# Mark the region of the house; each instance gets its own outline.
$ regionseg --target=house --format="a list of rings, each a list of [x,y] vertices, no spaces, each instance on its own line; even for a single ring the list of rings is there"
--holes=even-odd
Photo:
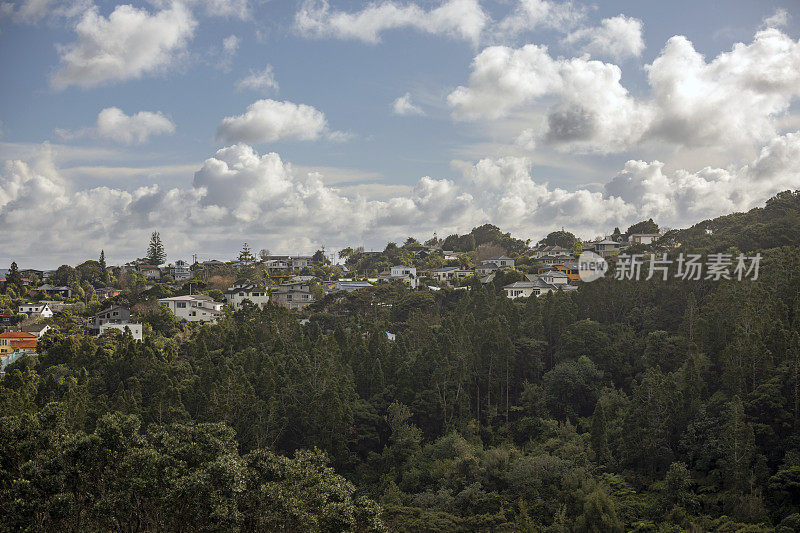
[[[567,285],[569,281],[568,274],[559,270],[550,270],[538,275],[538,277],[548,284],[559,286],[560,285]]]
[[[569,261],[573,261],[575,259],[570,255],[557,255],[553,256],[544,256],[539,258],[539,262],[549,265],[562,264]]]
[[[292,277],[287,281],[290,283],[303,283],[303,282],[307,283],[316,279],[318,278],[315,276],[302,276],[298,275]]]
[[[580,277],[579,273],[578,264],[576,261],[569,261],[562,264],[555,264],[542,267],[536,269],[538,275],[553,270],[558,270],[565,273],[570,281],[580,281]]]
[[[137,266],[137,270],[148,280],[157,280],[161,278],[161,271],[157,265],[147,265],[141,264]]]
[[[477,274],[485,276],[499,270],[498,266],[496,264],[489,262],[483,262],[485,263],[474,268]]]
[[[5,326],[14,324],[14,323],[18,322],[18,318],[16,314],[11,312],[0,312],[0,324]]]
[[[67,286],[56,286],[49,284],[44,284],[37,289],[41,292],[46,292],[48,295],[53,296],[57,295],[68,299],[72,297],[72,289]]]
[[[559,256],[566,255],[570,254],[571,250],[560,246],[540,246],[533,251],[531,256],[538,259],[543,257],[554,256]]]
[[[94,294],[98,300],[106,300],[115,296],[119,296],[122,292],[122,291],[113,287],[102,287],[102,288],[94,290]]]
[[[291,309],[300,309],[314,302],[315,298],[310,291],[310,285],[301,283],[290,283],[281,285],[270,293],[270,300],[277,305]]]
[[[185,261],[181,260],[177,260],[174,264],[175,265],[170,267],[170,272],[174,279],[178,281],[188,280],[192,278],[192,272],[189,264]]]
[[[547,282],[542,276],[534,276],[530,275],[527,281],[519,281],[503,287],[507,297],[513,299],[522,297],[539,296],[552,292],[560,290],[575,290],[579,287],[565,283],[555,284]],[[550,277],[550,279],[559,279]]]
[[[193,322],[216,322],[222,314],[222,308],[223,304],[206,295],[185,295],[159,299],[159,303],[167,308],[177,317]]]
[[[247,300],[260,308],[266,307],[270,300],[269,295],[267,291],[246,279],[239,279],[230,288],[225,291],[225,301],[237,310],[241,309],[244,301]]]
[[[126,322],[119,323],[106,323],[101,325],[99,329],[99,336],[111,330],[119,330],[123,332],[127,329],[131,332],[132,338],[139,341],[143,340],[143,335],[142,324]]]
[[[264,265],[267,270],[271,272],[276,271],[288,270],[290,267],[290,263],[285,260],[281,259],[269,259],[265,261]]]
[[[34,324],[32,325],[24,326],[19,329],[23,332],[26,332],[35,335],[37,339],[41,339],[45,333],[51,329],[49,325],[45,324]]]
[[[26,353],[35,354],[38,342],[38,337],[32,333],[26,332],[5,332],[0,335],[0,355],[7,354]]]
[[[49,300],[40,300],[38,304],[42,305],[46,304],[54,314],[63,311],[68,306],[73,305],[63,301]]]
[[[504,255],[494,256],[482,261],[482,265],[493,264],[499,269],[515,266],[515,261],[511,258]]]
[[[638,244],[647,245],[651,244],[659,239],[660,235],[657,233],[652,234],[631,234],[629,237],[629,242],[634,245]]]
[[[339,281],[334,282],[333,288],[329,292],[337,292],[341,291],[350,292],[361,289],[366,288],[372,287],[372,285],[369,281],[353,280],[339,280]]]
[[[127,307],[119,306],[112,306],[94,315],[88,319],[87,328],[90,332],[97,334],[101,332],[103,326],[107,324],[114,324],[129,323],[131,314],[129,309]]]
[[[438,281],[441,282],[451,283],[458,280],[466,278],[474,274],[474,271],[460,268],[461,267],[444,267],[442,268],[431,270],[431,276]]]
[[[379,280],[384,282],[401,281],[409,284],[413,288],[417,288],[418,284],[417,268],[400,265],[391,267],[389,273],[379,276]]]
[[[19,306],[19,313],[26,313],[30,318],[39,317],[45,318],[49,318],[53,316],[53,312],[47,303],[43,304],[27,303]]]
[[[607,257],[615,255],[619,253],[621,249],[620,243],[607,238],[602,240],[594,242],[594,249],[593,251],[602,256]]]

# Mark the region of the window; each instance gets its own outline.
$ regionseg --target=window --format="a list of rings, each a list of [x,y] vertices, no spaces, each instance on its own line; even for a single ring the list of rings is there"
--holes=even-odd
[[[178,302],[177,305],[178,308],[186,308],[186,303],[184,302]]]

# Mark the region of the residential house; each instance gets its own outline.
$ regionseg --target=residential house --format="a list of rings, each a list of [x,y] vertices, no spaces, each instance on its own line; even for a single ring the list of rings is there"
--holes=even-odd
[[[96,297],[100,300],[105,299],[112,298],[121,294],[121,290],[111,287],[105,287],[103,288],[95,289],[95,293]]]
[[[483,264],[475,267],[475,272],[480,275],[484,276],[492,273],[499,270],[498,266],[491,262],[484,262]]]
[[[366,288],[372,287],[372,285],[369,281],[355,280],[341,280],[334,282],[333,287],[329,292],[338,292],[342,291],[346,292],[350,292],[361,289]]]
[[[176,317],[195,322],[216,322],[222,314],[222,309],[223,303],[217,302],[207,295],[185,295],[159,299],[159,303],[171,311]]]
[[[54,314],[62,311],[73,304],[68,303],[63,301],[51,300],[40,300],[39,303],[41,305],[46,304]]]
[[[160,268],[156,265],[145,265],[141,264],[137,266],[137,270],[142,273],[146,280],[157,280],[161,278],[161,272]]]
[[[379,276],[379,280],[384,282],[401,281],[409,284],[413,288],[417,288],[419,283],[416,268],[401,265],[391,267],[389,273]]]
[[[559,283],[551,283],[545,280],[543,276],[529,275],[527,281],[519,281],[503,287],[507,297],[513,299],[522,297],[539,296],[552,292],[560,290],[577,290],[577,286],[567,284],[566,280],[560,276],[556,270],[553,275],[546,278],[552,281],[559,281]]]
[[[570,281],[580,281],[580,277],[579,273],[578,264],[576,261],[569,261],[562,264],[555,264],[542,267],[536,269],[536,274],[541,274],[553,270],[558,270],[565,273]]]
[[[72,289],[67,286],[56,286],[49,284],[44,284],[37,289],[42,293],[46,292],[49,296],[54,296],[58,295],[67,299],[72,298]]]
[[[513,268],[515,265],[515,261],[511,258],[504,255],[494,256],[482,261],[482,264],[493,264],[498,267],[498,269],[509,267]]]
[[[621,248],[621,243],[607,238],[602,240],[594,242],[594,252],[601,256],[606,257],[616,255],[620,252]]]
[[[11,312],[0,312],[0,325],[6,326],[11,325],[19,321],[16,314]]]
[[[443,267],[431,271],[431,277],[440,282],[445,282],[451,284],[461,279],[463,279],[473,275],[475,271],[459,268],[461,267]]]
[[[41,339],[47,331],[51,329],[50,325],[39,323],[21,327],[20,331],[30,333],[36,336],[37,339]]]
[[[270,300],[277,305],[291,309],[300,309],[314,302],[315,298],[310,291],[310,285],[306,283],[287,283],[279,286],[271,291],[270,296]]]
[[[546,283],[557,286],[562,285],[567,285],[569,281],[569,277],[565,272],[558,270],[550,270],[536,276],[530,275],[526,276],[529,280],[533,277],[538,277]]]
[[[174,265],[170,267],[170,272],[173,277],[176,281],[181,281],[188,280],[192,278],[192,272],[189,265],[186,261],[180,260],[176,260]]]
[[[39,317],[44,318],[49,318],[53,316],[53,312],[48,304],[32,303],[27,303],[19,306],[19,312],[27,314],[29,318]]]
[[[25,353],[35,353],[38,342],[38,337],[32,333],[26,332],[5,332],[0,335],[0,355],[4,354]]]
[[[559,246],[551,245],[553,246],[540,246],[534,250],[531,254],[532,257],[537,259],[545,257],[554,256],[561,256],[570,254],[572,250]]]
[[[225,301],[237,310],[241,309],[245,300],[249,301],[260,308],[264,308],[270,301],[269,295],[267,291],[246,279],[239,279],[230,288],[225,291]]]
[[[108,324],[116,324],[129,323],[131,314],[129,308],[122,306],[112,306],[94,315],[88,319],[87,328],[90,332],[97,334],[100,333],[102,326]]]
[[[142,324],[136,323],[125,322],[123,323],[106,323],[101,325],[99,329],[99,334],[101,335],[111,330],[119,330],[123,332],[127,329],[131,332],[132,338],[139,341],[143,340],[143,331]]]
[[[652,234],[631,234],[629,237],[629,242],[634,245],[638,244],[647,245],[651,244],[659,239],[660,235],[657,233]]]
[[[553,256],[544,256],[538,259],[538,262],[549,265],[562,264],[569,261],[573,261],[575,259],[570,255],[557,255]]]

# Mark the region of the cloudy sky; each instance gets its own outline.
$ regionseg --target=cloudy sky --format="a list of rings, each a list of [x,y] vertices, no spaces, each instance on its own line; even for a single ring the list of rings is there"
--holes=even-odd
[[[279,253],[306,253],[349,245],[381,248],[389,240],[463,232],[489,221],[521,238],[537,240],[562,226],[587,239],[651,216],[664,226],[675,227],[758,205],[778,191],[800,187],[800,8],[799,1],[564,2],[545,0],[377,0],[372,3],[326,0],[154,0],[133,5],[87,0],[0,0],[0,267],[15,259],[21,266],[46,268],[96,257],[102,247],[112,264],[143,256],[151,230],[160,230],[170,258],[231,259],[244,242]]]

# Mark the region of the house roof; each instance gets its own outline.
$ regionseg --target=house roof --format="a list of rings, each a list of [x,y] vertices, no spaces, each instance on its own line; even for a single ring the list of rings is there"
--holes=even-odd
[[[569,276],[565,273],[565,272],[557,270],[550,270],[540,274],[541,276],[558,277],[563,277],[565,278]]]
[[[501,256],[494,256],[487,259],[487,261],[490,260],[511,260],[513,259],[504,255],[499,255]]]
[[[27,332],[5,332],[0,334],[0,338],[9,339],[36,339],[36,336],[34,334]]]

